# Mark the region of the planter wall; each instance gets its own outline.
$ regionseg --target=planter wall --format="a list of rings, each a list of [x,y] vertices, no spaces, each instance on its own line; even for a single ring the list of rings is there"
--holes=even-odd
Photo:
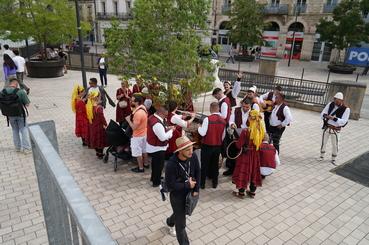
[[[57,60],[51,60],[43,61],[33,60],[29,61],[26,63],[28,74],[29,77],[38,78],[47,78],[60,77],[64,75],[64,66],[65,60],[63,59],[59,59]]]
[[[353,74],[353,73],[356,69],[355,67],[347,65],[341,65],[333,64],[329,64],[328,67],[329,70],[334,73],[343,74]]]
[[[242,55],[236,55],[235,58],[236,61],[247,62],[253,62],[255,59],[255,57],[251,55],[244,56]]]

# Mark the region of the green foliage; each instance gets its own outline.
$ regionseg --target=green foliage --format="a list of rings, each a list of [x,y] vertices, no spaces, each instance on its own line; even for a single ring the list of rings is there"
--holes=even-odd
[[[357,0],[342,0],[339,4],[334,10],[332,19],[321,19],[320,22],[317,26],[317,32],[321,35],[320,38],[323,41],[330,42],[334,47],[341,51],[342,50],[353,45],[355,45],[361,42],[369,42],[369,25],[364,22],[363,17],[363,13],[368,11],[369,5],[368,0],[361,1]]]
[[[66,43],[68,42],[77,36],[75,3],[67,0],[16,0],[0,0],[0,35],[11,40],[16,41],[32,38],[39,43],[46,44],[55,44]],[[87,32],[91,28],[87,23],[82,23],[83,31]]]
[[[236,0],[232,2],[231,10],[229,14],[230,20],[229,25],[230,33],[229,31],[231,41],[234,43],[238,43],[244,47],[262,44],[262,35],[264,26],[263,15],[263,11],[264,5],[260,4],[255,0]]]
[[[204,85],[197,91],[192,91],[194,94],[203,92],[205,88],[210,86],[210,81],[204,73],[200,75],[196,71],[196,67],[199,66],[204,69],[209,69],[208,58],[204,61],[198,56],[198,49],[201,44],[201,35],[205,35],[203,30],[207,29],[206,22],[210,6],[208,0],[188,0],[184,1],[174,0],[136,0],[132,9],[134,18],[128,22],[128,27],[124,28],[119,21],[113,21],[112,26],[106,33],[106,41],[110,63],[113,72],[127,77],[131,76],[131,72],[142,75],[146,79],[150,79],[156,77],[159,81],[170,84],[180,76],[186,78],[190,84],[198,82]],[[171,95],[172,88],[167,85],[169,97]]]

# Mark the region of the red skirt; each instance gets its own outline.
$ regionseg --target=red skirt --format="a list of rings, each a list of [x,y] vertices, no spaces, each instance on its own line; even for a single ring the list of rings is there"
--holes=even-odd
[[[76,103],[76,110],[75,129],[75,134],[77,137],[81,137],[84,141],[88,141],[89,133],[88,119],[87,119],[85,103],[82,100],[78,100]]]
[[[104,119],[103,111],[101,107],[96,107],[98,108],[94,108],[94,117],[91,124],[89,124],[89,146],[90,148],[94,148],[103,149],[103,148],[109,146],[107,145],[106,132],[104,128],[106,124],[105,117]]]

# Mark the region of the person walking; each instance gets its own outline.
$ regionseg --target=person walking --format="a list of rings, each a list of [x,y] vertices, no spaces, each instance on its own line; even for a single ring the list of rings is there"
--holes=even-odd
[[[13,58],[15,56],[13,51],[9,48],[9,45],[5,44],[2,46],[4,47],[4,51],[3,54],[5,54],[9,55],[9,57]]]
[[[8,54],[4,54],[3,57],[3,70],[4,74],[5,86],[3,87],[7,87],[8,84],[11,78],[16,78],[16,75],[17,67],[15,63],[12,59]]]
[[[24,75],[27,74],[26,65],[25,67],[26,62],[24,58],[23,57],[19,55],[19,51],[18,50],[14,50],[14,55],[16,55],[12,58],[14,62],[17,67],[16,74],[17,80],[18,78],[20,88],[23,89],[29,94],[30,90],[30,88],[25,85],[24,80]]]
[[[186,199],[189,193],[194,196],[199,196],[200,174],[200,168],[197,156],[193,152],[193,146],[194,142],[191,142],[185,135],[176,140],[177,148],[174,155],[168,160],[165,171],[165,181],[167,188],[170,193],[170,201],[173,213],[166,221],[169,228],[169,232],[172,236],[176,236],[177,240],[180,245],[190,245],[186,230]]]
[[[152,157],[151,166],[152,169],[151,180],[153,184],[153,187],[158,187],[161,182],[162,171],[164,166],[166,151],[168,147],[168,141],[173,135],[174,126],[167,127],[164,123],[164,119],[168,116],[168,105],[162,105],[157,108],[155,113],[148,118],[147,137],[146,152]]]
[[[338,148],[339,136],[342,128],[346,126],[348,122],[350,114],[350,109],[344,103],[344,98],[343,93],[339,92],[334,96],[334,101],[326,105],[321,114],[321,117],[323,121],[323,133],[321,146],[321,150],[320,161],[324,161],[324,156],[326,152],[326,145],[330,137],[331,138],[332,146],[332,154],[331,163],[336,166],[336,159],[338,152]]]
[[[107,85],[107,70],[108,66],[106,60],[105,55],[101,55],[98,60],[98,69],[100,77],[101,85],[101,86],[106,87]]]
[[[3,115],[7,117],[8,125],[10,124],[12,128],[13,134],[13,140],[15,148],[17,152],[22,152],[25,154],[31,153],[31,146],[29,140],[27,120],[27,108],[30,104],[30,100],[24,90],[18,88],[19,84],[17,78],[11,78],[8,85],[0,92],[0,108]]]
[[[126,119],[127,122],[133,131],[131,141],[131,145],[132,157],[137,157],[138,167],[130,169],[132,172],[139,173],[144,173],[144,165],[146,161],[147,157],[146,146],[147,124],[148,120],[148,114],[146,109],[143,104],[144,100],[143,96],[139,94],[133,94],[131,104],[134,109],[131,115],[127,116]]]
[[[235,62],[235,57],[234,59],[235,54],[235,50],[231,45],[228,51],[228,54],[229,56],[226,61],[227,64],[231,59],[233,65]]]
[[[88,100],[87,99],[88,95],[93,92],[98,92],[100,95],[100,102],[104,109],[106,108],[106,102],[108,101],[109,104],[113,107],[115,107],[116,106],[114,102],[103,87],[97,85],[98,82],[96,78],[90,78],[89,83],[89,87],[88,87],[84,96],[84,99]]]

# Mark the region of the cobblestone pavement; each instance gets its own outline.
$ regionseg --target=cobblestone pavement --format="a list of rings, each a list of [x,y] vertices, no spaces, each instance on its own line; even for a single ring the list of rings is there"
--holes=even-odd
[[[331,173],[332,166],[328,161],[318,162],[321,134],[321,123],[318,113],[291,109],[295,120],[282,137],[281,156],[282,164],[276,173],[266,179],[262,187],[257,190],[256,198],[240,200],[230,195],[233,188],[229,178],[221,177],[218,189],[207,188],[201,192],[200,202],[193,216],[188,219],[187,226],[188,234],[193,244],[363,244],[369,244],[369,189]],[[74,137],[74,121],[70,106],[70,94],[73,84],[80,81],[80,72],[71,71],[64,78],[48,79],[27,79],[31,92],[30,122],[55,119],[61,156],[79,185],[119,244],[177,244],[175,239],[167,234],[164,219],[171,214],[170,203],[161,201],[158,189],[150,188],[149,171],[144,174],[134,174],[128,170],[134,164],[124,164],[119,166],[118,172],[114,173],[111,159],[108,165],[97,159],[93,151],[82,147],[80,140]],[[32,156],[15,153],[11,139],[11,129],[6,127],[6,119],[0,119],[0,244],[47,244],[46,234]],[[338,165],[366,151],[369,147],[368,135],[369,131],[369,120],[351,121],[342,133]],[[107,90],[112,96],[119,83],[114,76],[109,76],[110,80]],[[108,106],[106,113],[106,118],[114,118],[115,110]],[[88,77],[97,75],[89,72]]]

